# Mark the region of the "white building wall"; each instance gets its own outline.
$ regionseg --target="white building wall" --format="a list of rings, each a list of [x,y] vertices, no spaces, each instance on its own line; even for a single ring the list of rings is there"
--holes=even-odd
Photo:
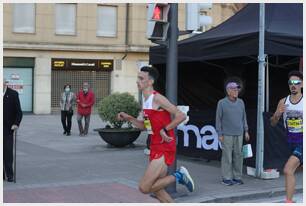
[[[123,60],[121,63],[121,68],[117,65],[112,73],[111,78],[111,93],[116,92],[128,92],[131,94],[138,100],[138,91],[136,81],[137,81],[137,77],[138,69],[137,62],[134,60]]]

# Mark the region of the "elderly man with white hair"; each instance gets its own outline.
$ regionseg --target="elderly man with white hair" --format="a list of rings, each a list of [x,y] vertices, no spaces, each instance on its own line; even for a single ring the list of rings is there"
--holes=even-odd
[[[226,82],[225,87],[227,95],[223,99],[219,100],[217,107],[216,116],[216,128],[222,147],[222,157],[221,161],[222,179],[222,184],[229,186],[236,184],[236,185],[243,184],[242,177],[242,173],[243,157],[242,152],[243,136],[245,136],[246,141],[249,141],[248,127],[245,109],[245,105],[242,99],[238,98],[238,95],[241,89],[241,84],[237,81],[232,81],[230,80]]]

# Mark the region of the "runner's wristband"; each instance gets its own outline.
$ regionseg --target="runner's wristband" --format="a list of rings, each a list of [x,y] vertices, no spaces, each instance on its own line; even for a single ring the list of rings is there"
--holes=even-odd
[[[168,136],[168,130],[165,128],[163,128],[163,130]]]

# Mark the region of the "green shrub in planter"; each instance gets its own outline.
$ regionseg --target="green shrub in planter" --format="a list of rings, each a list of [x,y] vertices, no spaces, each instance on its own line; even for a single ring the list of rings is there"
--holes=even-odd
[[[104,98],[99,102],[98,107],[98,112],[101,119],[108,122],[113,128],[121,128],[124,123],[128,123],[128,127],[132,127],[130,122],[122,121],[117,120],[117,114],[120,112],[124,112],[132,116],[136,117],[138,116],[141,109],[140,105],[131,94],[130,94],[126,92],[124,93],[114,93]]]

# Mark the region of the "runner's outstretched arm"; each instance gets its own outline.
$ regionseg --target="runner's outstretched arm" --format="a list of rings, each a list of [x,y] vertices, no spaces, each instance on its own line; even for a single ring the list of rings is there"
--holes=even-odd
[[[143,120],[139,120],[136,118],[124,112],[120,112],[119,114],[118,112],[117,119],[119,120],[123,120],[131,122],[133,125],[142,130],[145,130],[144,123],[144,121]]]

